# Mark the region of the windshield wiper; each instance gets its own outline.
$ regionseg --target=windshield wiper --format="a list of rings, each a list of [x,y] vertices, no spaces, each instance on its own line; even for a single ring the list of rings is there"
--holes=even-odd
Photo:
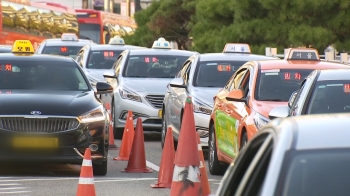
[[[279,99],[260,99],[257,101],[272,101],[285,102],[285,100]]]
[[[145,76],[127,76],[127,77],[140,78],[145,78]]]
[[[156,77],[159,78],[174,78],[176,76],[163,76],[161,77]]]

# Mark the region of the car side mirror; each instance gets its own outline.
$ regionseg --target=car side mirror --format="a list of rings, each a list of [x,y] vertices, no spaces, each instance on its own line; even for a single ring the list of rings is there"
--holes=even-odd
[[[288,102],[288,107],[291,109],[293,105],[293,101],[294,102],[296,97],[298,93],[298,89],[297,91],[294,91],[291,96]]]
[[[179,88],[187,88],[187,85],[184,84],[184,80],[181,78],[175,78],[168,84],[172,87]]]
[[[108,70],[104,72],[103,76],[106,78],[117,78],[117,77],[114,72],[114,70]]]
[[[290,110],[288,106],[280,106],[273,108],[268,115],[271,120],[277,118],[285,118],[289,116],[289,112]]]
[[[229,101],[244,102],[246,102],[246,99],[244,97],[244,92],[240,89],[236,89],[231,91],[227,94],[226,99]]]
[[[96,86],[97,94],[106,94],[111,93],[113,92],[113,88],[110,84],[103,82],[97,82]]]

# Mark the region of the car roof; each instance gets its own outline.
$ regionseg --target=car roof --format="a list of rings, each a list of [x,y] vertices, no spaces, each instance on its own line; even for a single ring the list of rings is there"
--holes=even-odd
[[[275,69],[279,69],[283,68],[288,69],[324,69],[325,67],[330,68],[336,68],[341,69],[348,68],[348,66],[343,64],[331,62],[321,61],[316,61],[298,60],[269,60],[265,61],[258,61],[260,65],[261,70]]]
[[[50,41],[44,42],[45,44],[45,46],[80,46],[82,47],[86,45],[92,45],[96,44],[92,42],[87,42],[83,41],[85,42],[77,41],[63,41],[59,39],[59,40],[54,41]]]
[[[320,74],[318,78],[317,79],[318,81],[331,80],[350,80],[350,67],[346,68],[348,69],[338,69],[324,70],[320,70]]]
[[[144,47],[129,45],[115,45],[103,44],[99,44],[97,45],[91,45],[90,47],[92,51],[105,50],[123,50],[123,51],[127,49],[143,49]]]
[[[230,60],[245,61],[264,60],[276,60],[280,58],[274,57],[270,57],[262,55],[252,54],[233,53],[203,53],[205,54],[200,54],[200,61],[210,61],[218,59],[219,60]]]
[[[188,56],[188,57],[196,53],[196,52],[184,50],[168,49],[150,49],[146,48],[148,49],[132,50],[130,51],[130,55],[150,55],[154,54],[159,55],[175,55],[184,56]]]
[[[29,61],[51,61],[70,62],[74,62],[74,60],[70,57],[56,55],[42,54],[37,54],[21,55],[17,55],[13,53],[0,53],[0,59],[3,60],[8,60]]]
[[[1,45],[0,46],[0,53],[10,53],[12,49],[12,47],[11,46]]]
[[[50,38],[52,39],[47,39],[42,42],[71,42],[75,43],[80,42],[90,43],[94,43],[93,41],[86,39],[79,39],[76,41],[72,41],[68,40],[62,41],[62,39],[60,38]]]
[[[339,148],[350,148],[350,144],[349,140],[350,136],[350,113],[344,113],[340,114],[317,114],[305,115],[283,118],[276,119],[271,121],[267,126],[273,124],[277,128],[275,131],[277,140],[287,147],[296,150],[303,150]]]

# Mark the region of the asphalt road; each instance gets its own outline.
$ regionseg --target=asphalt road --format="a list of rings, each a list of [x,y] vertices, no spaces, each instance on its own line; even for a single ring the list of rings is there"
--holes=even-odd
[[[72,196],[76,194],[80,172],[80,165],[44,164],[46,165],[29,165],[24,163],[20,163],[15,165],[4,165],[0,167],[0,195],[37,196]],[[127,167],[127,161],[115,161],[111,158],[119,156],[119,150],[109,150],[108,172],[106,176],[100,177],[94,177],[95,183],[96,195],[105,196],[112,196],[121,195],[126,196],[130,195],[155,196],[165,196],[170,194],[170,189],[155,189],[150,187],[150,184],[156,183],[158,179],[158,173],[162,151],[160,143],[160,133],[145,133],[145,146],[147,166],[155,170],[151,173],[124,173],[120,171]],[[208,175],[212,193],[215,193],[219,185],[222,176],[211,176],[208,171]],[[115,144],[119,147],[122,140],[115,140]],[[208,152],[204,151],[205,155]]]

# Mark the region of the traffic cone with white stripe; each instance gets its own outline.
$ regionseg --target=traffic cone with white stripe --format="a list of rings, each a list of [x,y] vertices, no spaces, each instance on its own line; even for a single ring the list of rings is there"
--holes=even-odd
[[[76,196],[96,196],[96,193],[94,183],[93,171],[91,157],[91,152],[89,148],[86,148],[84,155],[84,158],[82,164],[79,181],[78,187],[77,191]]]
[[[203,154],[202,147],[199,134],[197,131],[198,150],[200,159],[200,165],[199,167],[201,175],[200,178],[202,189],[202,196],[207,196],[209,195],[211,191],[210,190],[210,185],[208,180],[208,176],[204,160],[204,156]]]
[[[122,139],[121,146],[119,152],[119,156],[115,158],[113,158],[113,160],[122,161],[128,161],[129,159],[133,143],[135,132],[134,130],[133,117],[132,111],[128,111],[128,114],[124,130],[123,138]]]
[[[106,103],[106,106],[105,106],[108,112],[110,118],[109,125],[109,149],[117,149],[119,148],[115,145],[114,134],[114,120],[111,113],[111,108],[109,103]]]
[[[162,155],[160,167],[158,175],[158,182],[155,184],[150,186],[153,188],[170,188],[172,183],[172,179],[174,166],[174,161],[175,153],[172,129],[169,127],[166,133],[166,136],[163,150]]]
[[[171,191],[170,196],[187,196],[202,195],[200,176],[200,168],[199,170],[200,163],[195,125],[194,121],[194,117],[192,101],[189,96],[186,100],[183,118],[181,129],[178,141],[178,144],[175,156],[173,178],[171,186]]]

